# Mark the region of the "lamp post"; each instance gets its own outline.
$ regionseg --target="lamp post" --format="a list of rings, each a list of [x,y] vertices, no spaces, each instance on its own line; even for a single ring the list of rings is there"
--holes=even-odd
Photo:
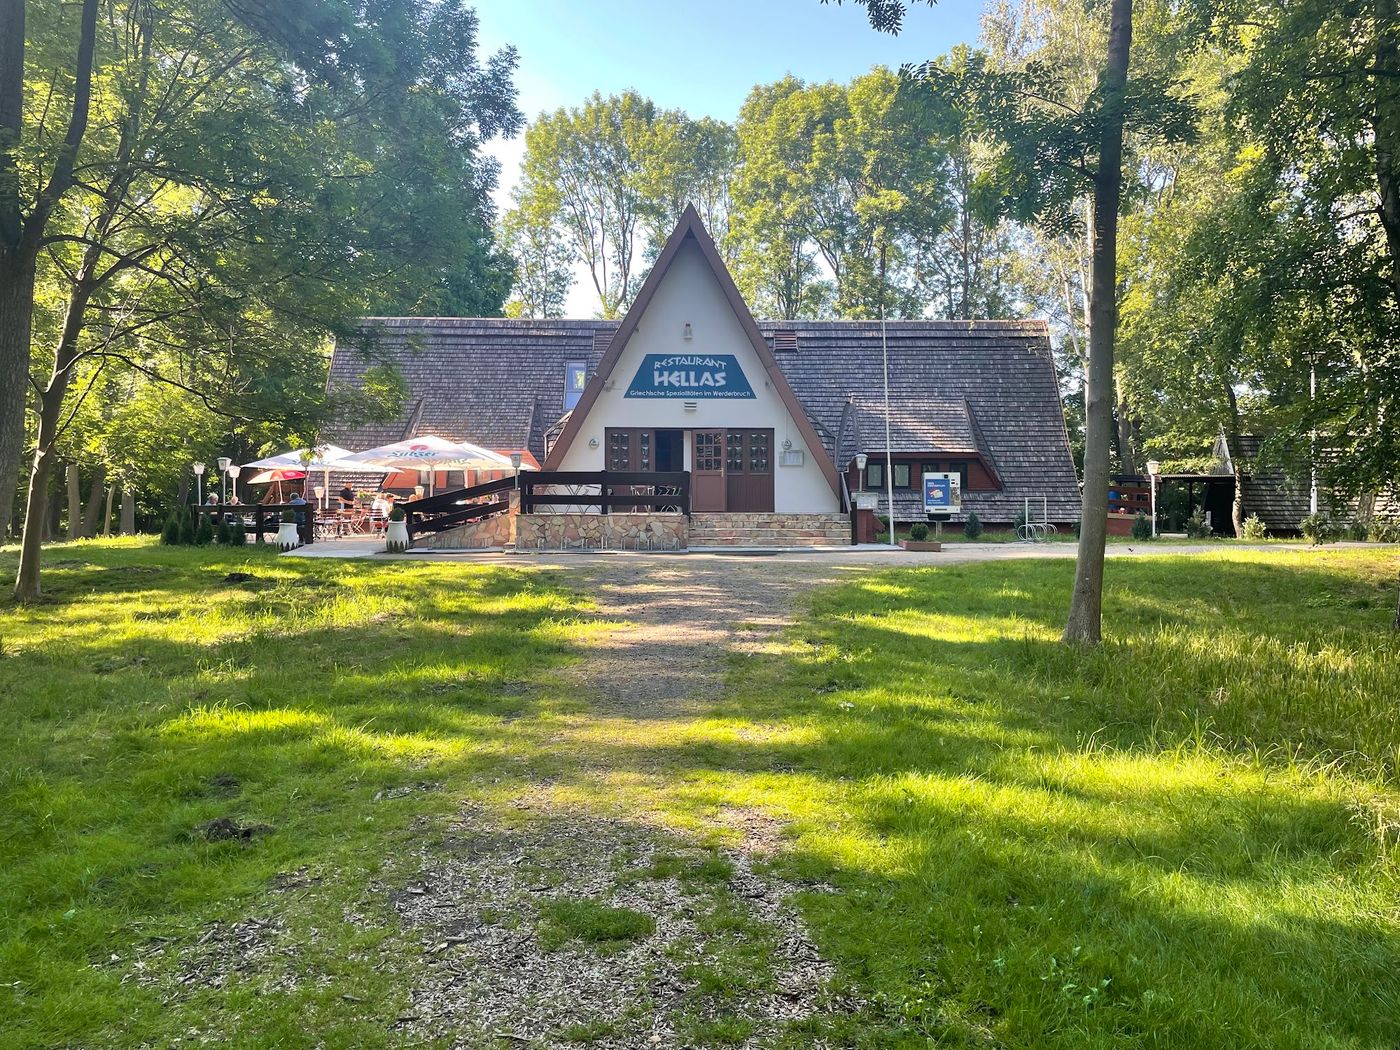
[[[236,483],[242,469],[239,465],[231,463],[227,468],[226,472],[229,479],[229,490],[231,495],[236,498],[237,494]]]
[[[868,464],[868,455],[864,452],[855,454],[855,462],[858,473],[858,491],[864,492],[865,474],[866,468]]]
[[[518,491],[519,487],[519,477],[523,456],[520,451],[515,451],[510,453],[510,460],[514,473],[514,486]]]
[[[220,479],[220,498],[221,502],[227,502],[225,483],[226,476],[232,461],[229,457],[218,457],[217,462]]]
[[[1157,483],[1161,467],[1160,462],[1155,460],[1149,460],[1146,465],[1150,479],[1151,493],[1152,538],[1157,538],[1157,516],[1156,501]]]
[[[192,469],[196,477],[197,489],[197,495],[196,506],[203,506],[202,493],[202,479],[205,469],[205,464],[202,462],[193,462]]]

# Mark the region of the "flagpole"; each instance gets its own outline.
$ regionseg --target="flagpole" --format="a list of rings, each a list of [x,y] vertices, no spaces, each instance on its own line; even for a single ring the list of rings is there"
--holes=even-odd
[[[888,351],[884,308],[882,303],[880,314],[883,367],[885,447],[886,453],[886,481],[889,515],[889,544],[897,547],[895,511],[893,492],[892,457],[891,438],[889,371]]]

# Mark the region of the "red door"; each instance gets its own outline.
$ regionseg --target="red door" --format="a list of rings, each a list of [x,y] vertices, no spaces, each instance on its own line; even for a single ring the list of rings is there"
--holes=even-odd
[[[695,430],[693,434],[692,479],[692,509],[696,511],[724,511],[726,507],[726,492],[724,471],[725,459],[725,432],[721,430]]]

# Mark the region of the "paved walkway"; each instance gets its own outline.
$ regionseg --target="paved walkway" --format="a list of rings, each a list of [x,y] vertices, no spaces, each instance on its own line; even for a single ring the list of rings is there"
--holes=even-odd
[[[417,550],[391,556],[385,552],[380,538],[323,541],[288,553],[292,557],[392,560],[410,558],[436,561],[559,567],[601,563],[628,562],[657,565],[673,565],[678,562],[804,565],[812,563],[832,568],[882,568],[963,563],[1024,558],[1074,558],[1077,545],[1066,541],[1043,543],[950,543],[940,552],[911,552],[883,545],[863,545],[826,548],[749,549],[699,548],[684,552],[557,551],[541,553],[529,552]],[[1196,554],[1247,550],[1270,551],[1312,549],[1306,544],[1246,544],[1145,542],[1140,544],[1109,544],[1108,557]],[[1355,544],[1333,544],[1328,550]]]

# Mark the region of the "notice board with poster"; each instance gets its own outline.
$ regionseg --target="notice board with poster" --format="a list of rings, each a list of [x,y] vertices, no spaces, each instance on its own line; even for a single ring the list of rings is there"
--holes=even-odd
[[[947,515],[959,512],[961,508],[961,477],[959,473],[930,472],[922,474],[922,484],[925,515]]]

